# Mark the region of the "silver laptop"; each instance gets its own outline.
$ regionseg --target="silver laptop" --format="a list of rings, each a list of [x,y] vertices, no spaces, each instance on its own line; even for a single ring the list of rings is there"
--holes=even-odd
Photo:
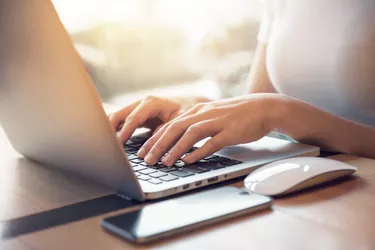
[[[160,198],[246,175],[258,166],[273,161],[289,157],[304,155],[314,156],[319,154],[319,148],[268,137],[252,143],[226,148],[196,164],[183,167],[179,165],[169,169],[161,165],[149,167],[134,154],[146,138],[140,135],[134,137],[124,145],[120,144],[102,106],[100,99],[80,57],[76,52],[68,34],[61,23],[52,5],[49,0],[31,1],[14,0],[7,1],[2,10],[0,24],[0,122],[14,148],[26,157],[44,164],[69,171],[107,186],[128,197],[139,200]]]

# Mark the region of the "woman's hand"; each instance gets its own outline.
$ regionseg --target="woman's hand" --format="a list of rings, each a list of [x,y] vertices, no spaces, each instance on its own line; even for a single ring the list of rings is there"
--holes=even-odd
[[[143,146],[138,153],[139,158],[145,158],[145,162],[151,165],[156,164],[161,158],[164,165],[171,166],[187,152],[197,142],[208,137],[211,137],[203,146],[182,159],[187,164],[193,163],[216,152],[226,146],[240,144],[258,140],[268,133],[272,130],[271,118],[275,112],[274,106],[280,98],[278,94],[254,94],[236,98],[213,102],[206,103],[197,105],[161,127]]]
[[[109,115],[109,119],[112,125],[118,133],[119,140],[123,143],[128,140],[137,128],[141,127],[145,127],[154,130],[174,118],[178,115],[181,109],[181,105],[177,101],[173,101],[169,99],[150,96],[141,101],[138,101],[131,104],[116,112]]]

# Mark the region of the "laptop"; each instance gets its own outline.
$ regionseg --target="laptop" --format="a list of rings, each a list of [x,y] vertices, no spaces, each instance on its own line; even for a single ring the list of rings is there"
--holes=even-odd
[[[80,57],[76,51],[70,38],[59,19],[50,1],[34,2],[36,1],[22,1],[22,6],[18,6],[18,1],[12,1],[3,6],[2,16],[0,22],[0,122],[14,149],[24,156],[35,161],[71,172],[113,189],[123,196],[142,201],[148,199],[157,199],[246,175],[257,167],[273,161],[296,156],[318,156],[320,148],[269,137],[265,137],[255,142],[225,148],[195,164],[184,166],[179,161],[171,169],[160,164],[148,166],[136,156],[137,150],[148,137],[143,134],[137,134],[123,145],[119,142],[103,108],[101,101]],[[187,153],[202,145],[203,140]]]

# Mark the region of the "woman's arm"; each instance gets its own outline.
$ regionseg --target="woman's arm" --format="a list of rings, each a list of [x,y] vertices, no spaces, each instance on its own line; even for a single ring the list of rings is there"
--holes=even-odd
[[[373,143],[375,139],[375,128],[351,121],[324,111],[300,100],[277,93],[269,93],[275,91],[268,76],[265,65],[266,51],[266,45],[259,45],[251,72],[249,76],[249,95],[223,100],[201,104],[196,106],[172,121],[164,124],[143,146],[138,155],[151,165],[159,161],[164,155],[168,153],[162,160],[165,165],[170,166],[181,157],[197,142],[208,137],[212,137],[203,146],[184,157],[185,163],[193,163],[227,146],[255,141],[273,131],[278,131],[300,142],[318,146],[324,150],[352,154],[365,157],[375,158],[375,147]]]
[[[142,101],[138,101],[130,105],[126,106],[114,113],[109,115],[109,118],[114,128],[119,131],[119,138],[122,142],[128,140],[131,135],[137,127],[145,126],[154,130],[158,127],[190,109],[196,104],[212,102],[209,98],[202,96],[186,96],[184,97],[168,97],[170,98],[150,97],[146,98]],[[276,91],[273,88],[266,69],[266,55],[267,45],[260,43],[258,43],[252,65],[247,81],[249,93],[272,93]],[[126,123],[127,119],[131,121]],[[125,122],[126,126],[122,126]]]
[[[375,128],[358,123],[330,114],[298,100],[282,97],[280,107],[274,107],[282,112],[276,112],[277,118],[274,119],[273,125],[276,131],[285,134],[298,141],[309,144],[318,146],[327,151],[332,151],[345,153],[368,157],[375,158],[375,146],[371,146],[375,139]],[[248,88],[250,94],[257,93],[276,93],[266,70],[266,61],[267,45],[259,43],[257,47],[253,65],[248,78]]]
[[[274,93],[276,92],[272,84],[267,72],[266,65],[266,61],[267,45],[259,42],[256,48],[255,53],[254,59],[252,65],[247,81],[248,94],[259,93]]]
[[[172,121],[165,124],[144,144],[138,153],[139,157],[144,158],[146,163],[153,165],[162,159],[164,165],[171,166],[179,159],[197,142],[207,137],[211,137],[203,146],[184,157],[184,162],[188,164],[193,163],[227,146],[251,142],[258,140],[272,131],[279,131],[299,141],[320,147],[324,150],[346,153],[366,157],[375,158],[375,148],[372,143],[375,139],[375,128],[350,121],[319,109],[299,100],[276,93],[256,93],[235,98],[198,105]]]
[[[319,146],[322,150],[351,154],[364,157],[375,158],[375,128],[346,119],[321,110],[304,102],[285,96],[281,96],[277,106],[274,107],[279,111],[273,113],[275,117],[271,118],[272,122],[271,126],[277,131],[287,135],[300,142]]]

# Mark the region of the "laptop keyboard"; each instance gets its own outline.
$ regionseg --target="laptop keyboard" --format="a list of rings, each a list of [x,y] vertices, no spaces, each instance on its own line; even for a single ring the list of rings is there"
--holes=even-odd
[[[168,182],[191,176],[198,174],[205,173],[209,171],[213,171],[242,163],[241,161],[235,160],[220,156],[214,154],[205,158],[198,162],[186,166],[180,159],[171,167],[164,166],[161,162],[153,166],[149,166],[141,159],[137,158],[137,153],[147,138],[133,137],[124,145],[125,152],[136,176],[140,180],[147,181],[152,184],[158,185],[164,182]],[[193,152],[197,148],[194,147],[187,152],[187,154]]]

